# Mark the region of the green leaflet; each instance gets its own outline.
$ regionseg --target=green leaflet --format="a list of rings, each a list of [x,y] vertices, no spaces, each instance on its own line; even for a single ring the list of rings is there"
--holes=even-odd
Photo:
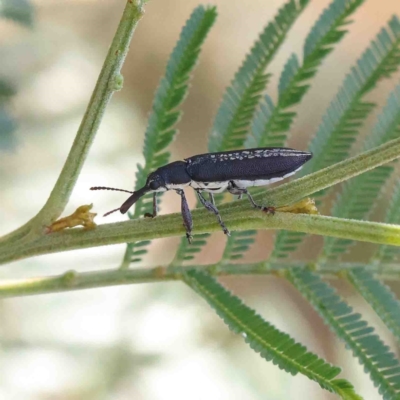
[[[343,27],[351,22],[347,19],[365,0],[335,0],[323,12],[307,36],[304,47],[304,59],[302,65],[294,53],[287,61],[282,72],[279,83],[279,96],[277,104],[273,106],[272,100],[266,95],[253,120],[251,131],[246,140],[245,147],[249,148],[256,147],[281,147],[285,145],[290,128],[297,113],[288,109],[301,101],[310,86],[309,81],[317,72],[318,68],[327,55],[332,51],[334,47],[344,36],[348,32]]]
[[[148,174],[155,169],[168,163],[170,154],[166,149],[176,136],[177,131],[174,127],[181,116],[181,111],[177,108],[183,101],[188,91],[192,71],[197,62],[202,45],[210,29],[214,23],[217,15],[215,7],[198,6],[193,12],[181,32],[179,40],[172,53],[168,62],[165,75],[162,79],[156,92],[145,135],[143,152],[145,160],[145,166],[139,165],[136,175],[135,191],[144,186]],[[148,241],[128,245],[122,265],[126,268],[132,262],[141,261],[141,256],[148,251],[144,248]],[[128,215],[134,219],[152,212],[152,195],[142,197],[136,202],[134,214]]]
[[[213,124],[209,138],[208,151],[213,152],[242,148],[244,144],[245,137],[261,95],[267,84],[269,75],[265,73],[265,69],[273,58],[285,38],[287,33],[304,8],[310,0],[290,0],[279,10],[275,18],[264,29],[243,62],[226,91],[224,95]],[[203,235],[198,240],[194,240],[192,244],[188,245],[186,238],[182,238],[176,255],[173,264],[178,265],[187,260],[193,259],[194,255],[202,250],[209,235]],[[234,233],[228,240],[227,248],[241,248],[243,254],[255,240],[251,238],[243,239],[241,234]],[[223,196],[217,195],[215,199],[217,204],[221,201]],[[241,244],[234,244],[236,238],[240,240]],[[225,252],[226,257],[230,258],[229,254]],[[240,257],[236,254],[233,259]]]
[[[267,84],[269,75],[265,73],[265,69],[276,53],[285,38],[287,33],[310,0],[295,1],[289,0],[278,12],[274,20],[267,25],[259,37],[229,86],[226,91],[216,116],[209,139],[208,151],[213,152],[235,149],[243,147],[249,125],[262,93]]]
[[[361,319],[361,315],[353,312],[352,308],[344,301],[340,297],[332,287],[322,280],[320,276],[308,270],[299,268],[294,268],[286,271],[286,277],[314,307],[330,328],[346,345],[359,360],[382,396],[384,400],[398,399],[400,395],[400,363],[396,357],[374,332],[373,328],[368,326],[367,322]]]
[[[0,151],[7,150],[14,148],[16,144],[16,140],[13,134],[17,125],[8,108],[8,102],[12,96],[16,93],[15,87],[7,81],[0,79]],[[33,8],[30,2],[26,0],[2,0],[0,3],[0,18],[4,18],[9,19],[26,26],[31,26],[33,22]]]
[[[8,108],[11,97],[16,94],[16,90],[14,86],[10,83],[4,80],[0,80],[0,151],[7,150],[14,148],[16,144],[16,140],[13,134],[16,128],[16,122]]]
[[[392,196],[391,201],[389,208],[386,213],[385,222],[393,224],[400,224],[400,180],[397,180]],[[374,259],[374,263],[389,263],[398,261],[398,258],[400,254],[400,248],[395,246],[385,245],[380,245]]]
[[[0,151],[8,150],[14,148],[16,140],[13,133],[16,128],[16,123],[6,108],[0,103]]]
[[[32,26],[33,22],[33,16],[34,10],[32,5],[30,1],[26,0],[1,0],[0,5],[0,17],[6,18],[26,26]]]
[[[365,174],[360,175],[348,182],[344,182],[342,193],[338,195],[331,212],[332,216],[354,219],[361,219],[366,218],[373,208],[382,190],[384,185],[393,171],[393,165],[386,165],[375,169]],[[390,95],[387,103],[378,118],[378,120],[371,134],[366,140],[362,149],[364,151],[371,149],[399,136],[400,132],[400,84]],[[322,258],[332,260],[341,256],[353,242],[353,241],[334,238],[325,238]]]
[[[310,86],[309,81],[317,72],[318,68],[327,55],[333,50],[334,46],[343,38],[347,31],[342,27],[349,23],[349,16],[362,4],[363,0],[350,1],[342,0],[335,0],[324,11],[308,35],[304,47],[304,62],[300,65],[297,56],[293,54],[286,63],[280,78],[278,103],[275,107],[272,101],[266,94],[252,121],[251,131],[246,140],[245,147],[285,147],[290,128],[297,113],[288,109],[301,101]],[[303,239],[304,233],[280,231],[276,236],[274,250],[272,254],[272,258],[280,258],[285,256],[296,249]]]
[[[369,303],[376,313],[382,320],[400,343],[400,304],[395,295],[391,292],[390,288],[374,277],[373,274],[368,271],[364,268],[356,268],[346,272],[346,276],[363,298]]]
[[[211,275],[193,268],[184,274],[183,278],[186,283],[207,301],[233,332],[240,334],[253,350],[257,352],[265,359],[274,363],[280,368],[293,375],[300,373],[315,381],[323,388],[331,392],[339,394],[344,399],[361,399],[354,391],[353,387],[348,381],[341,379],[334,379],[340,372],[340,368],[332,365],[307,350],[305,346],[297,342],[287,334],[279,330],[266,321],[253,310],[247,306],[237,297],[233,295],[217,282]]]
[[[380,80],[389,76],[398,69],[400,62],[400,22],[395,15],[389,22],[387,27],[383,28],[346,77],[342,86],[323,117],[321,124],[309,147],[314,156],[300,171],[299,176],[303,176],[309,173],[326,167],[347,157],[360,127],[376,104],[364,102],[363,98]],[[281,230],[277,235],[277,241],[280,245],[275,247],[271,257],[276,259],[289,257],[287,249],[296,250],[305,236]],[[326,191],[322,191],[320,195],[315,197],[321,197]]]
[[[381,79],[386,78],[398,69],[400,62],[400,22],[395,15],[389,22],[387,27],[382,29],[370,46],[363,54],[346,78],[338,94],[329,107],[316,134],[309,147],[314,156],[303,168],[301,175],[320,169],[344,159],[348,154],[359,128],[372,109],[376,107],[374,103],[367,103],[362,101],[363,96],[374,88]]]

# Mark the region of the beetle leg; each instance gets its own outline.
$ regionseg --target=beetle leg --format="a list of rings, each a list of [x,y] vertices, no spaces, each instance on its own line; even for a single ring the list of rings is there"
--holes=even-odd
[[[242,194],[246,194],[253,207],[257,208],[268,213],[274,214],[275,212],[275,207],[262,206],[257,204],[249,192],[246,188],[240,188],[238,187],[231,181],[228,186],[228,191],[232,194],[241,196]]]
[[[154,192],[153,195],[153,218],[157,216],[158,212],[157,201],[157,192]]]
[[[179,189],[175,192],[181,196],[181,212],[183,219],[183,224],[186,229],[186,236],[189,243],[190,244],[191,244],[192,238],[191,232],[193,227],[192,215],[187,202],[184,191],[180,189]]]
[[[209,198],[211,203],[215,206],[215,201],[213,193],[209,192]]]
[[[200,201],[205,208],[210,212],[213,212],[217,217],[219,223],[222,228],[224,233],[229,236],[230,236],[230,232],[228,228],[225,225],[216,206],[211,202],[206,200],[201,193],[200,190],[196,190],[198,196]],[[214,198],[211,193],[210,199],[214,200]]]
[[[157,216],[158,215],[157,198],[157,192],[153,192],[153,212],[152,214],[148,213],[146,213],[145,212],[144,217],[153,218]]]

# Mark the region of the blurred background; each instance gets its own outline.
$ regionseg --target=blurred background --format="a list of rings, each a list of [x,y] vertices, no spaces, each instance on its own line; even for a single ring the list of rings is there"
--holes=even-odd
[[[117,287],[3,300],[0,304],[0,399],[36,400],[117,399],[159,400],[164,399],[335,399],[302,376],[292,377],[263,360],[246,346],[240,337],[233,335],[205,303],[180,282]],[[14,4],[32,7],[31,26],[23,26],[7,19],[0,20],[0,79],[10,85],[9,94],[0,109],[0,188],[0,236],[18,227],[36,214],[44,203],[58,176],[73,140],[125,4],[123,0],[16,0]],[[70,214],[80,205],[94,203],[94,209],[99,215],[120,205],[127,196],[117,193],[89,192],[89,186],[107,185],[129,189],[133,187],[137,161],[141,162],[143,135],[154,92],[182,27],[198,1],[152,0],[146,6],[146,13],[138,27],[123,69],[124,87],[112,99],[65,213]],[[206,42],[179,125],[180,134],[171,147],[172,161],[207,151],[207,136],[223,92],[257,35],[284,2],[280,0],[254,0],[250,2],[215,0],[219,17]],[[311,308],[289,284],[273,277],[236,277],[222,280],[226,285],[277,327],[289,333],[321,356],[345,368],[342,376],[350,379],[366,400],[380,398],[360,366],[331,334]],[[309,136],[317,130],[321,117],[349,69],[392,14],[400,15],[400,3],[396,0],[368,0],[356,14],[350,32],[324,63],[300,107],[291,135],[290,146],[306,150]],[[118,268],[126,246],[119,245],[37,257],[4,266],[0,269],[0,278],[5,279],[58,274],[72,268],[81,271]],[[288,38],[268,70],[274,74],[267,92],[276,100],[278,78],[284,63],[293,51],[301,56],[305,36],[330,0],[312,1],[293,27]],[[173,258],[179,238],[154,241],[143,265],[164,265]],[[347,287],[340,287],[341,292],[378,328],[379,334],[391,345],[393,340],[374,315]],[[253,261],[266,259],[272,244],[272,233],[262,232],[246,260]],[[212,242],[195,262],[210,263],[219,259],[223,249],[224,234],[214,234]],[[371,95],[380,105],[400,78],[396,73],[392,79],[382,82]],[[178,212],[181,204],[174,193],[167,193],[163,198],[161,213]],[[298,257],[304,259],[317,250],[321,240],[313,238],[307,252],[299,252]],[[97,223],[121,220],[122,216],[115,214],[105,220],[98,216]],[[191,207],[195,204],[194,193],[187,191]]]

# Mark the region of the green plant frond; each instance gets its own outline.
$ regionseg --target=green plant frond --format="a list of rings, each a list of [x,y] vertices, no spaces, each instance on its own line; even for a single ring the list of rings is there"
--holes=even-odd
[[[313,158],[307,162],[299,173],[300,177],[314,171],[322,169],[347,157],[360,127],[373,109],[375,104],[362,101],[365,94],[376,86],[379,80],[387,77],[397,69],[400,63],[400,22],[395,15],[389,22],[387,27],[383,28],[346,77],[342,86],[323,117],[321,124],[309,147],[309,151],[313,152]],[[275,247],[271,256],[273,259],[288,257],[290,253],[285,250],[290,247],[291,251],[296,250],[306,235],[281,230],[277,235],[277,241],[280,245]],[[313,195],[318,199],[322,197],[327,191],[323,191]]]
[[[314,156],[304,167],[300,174],[304,175],[312,171],[318,170],[341,160],[348,156],[351,146],[354,141],[360,127],[369,114],[376,105],[362,101],[363,96],[375,87],[379,80],[386,78],[397,69],[400,63],[400,22],[395,15],[389,22],[387,27],[383,28],[346,77],[344,83],[323,117],[322,122],[309,148]]]
[[[0,78],[0,151],[6,151],[14,148],[16,144],[16,139],[13,134],[16,128],[16,122],[10,112],[8,108],[10,98],[16,94],[16,91],[14,85]]]
[[[279,330],[265,320],[252,309],[242,303],[240,299],[229,292],[210,275],[198,270],[192,269],[183,274],[183,278],[186,283],[207,301],[233,332],[240,334],[253,350],[257,352],[265,359],[272,362],[280,368],[293,375],[300,373],[317,382],[322,388],[341,395],[343,399],[361,399],[354,391],[353,386],[347,381],[340,379],[333,379],[339,374],[341,369],[326,362],[315,354],[308,351],[305,346],[297,342],[287,334]]]
[[[333,47],[332,45],[340,41],[347,32],[343,27],[351,22],[348,18],[360,5],[364,3],[364,0],[334,0],[323,12],[311,30],[306,39],[304,49],[304,58],[310,58],[310,62],[312,62],[314,58],[317,63],[320,57],[324,57],[325,53],[328,53],[332,51]]]
[[[297,55],[293,53],[289,58],[284,66],[282,73],[280,77],[278,88],[279,96],[282,96],[288,88],[291,81],[296,75],[297,74],[300,67],[299,62]]]
[[[301,13],[310,0],[289,0],[278,12],[274,20],[267,25],[256,42],[224,94],[222,102],[219,108],[210,134],[208,148],[209,152],[217,152],[225,150],[235,149],[243,147],[246,135],[255,110],[268,81],[269,75],[265,73],[265,69],[276,53],[294,22]]]
[[[32,5],[30,1],[26,0],[0,0],[0,17],[6,18],[26,26],[32,26],[33,22],[33,16],[34,10]]]
[[[287,278],[314,307],[330,328],[346,345],[359,360],[384,399],[389,400],[398,399],[400,395],[400,363],[396,357],[374,332],[374,328],[368,326],[367,322],[361,319],[361,315],[353,312],[352,308],[337,294],[334,288],[322,280],[320,276],[306,269],[294,268],[284,272]]]
[[[231,232],[231,236],[227,240],[223,255],[220,263],[224,263],[236,260],[243,258],[244,254],[254,242],[254,238],[257,232],[256,230],[246,230],[244,231],[239,231]]]
[[[390,289],[390,288],[374,277],[372,273],[363,268],[356,268],[345,272],[348,279],[360,294],[371,306],[377,314],[400,343],[400,303]]]
[[[338,195],[331,212],[332,216],[353,219],[361,219],[366,218],[373,209],[377,199],[394,169],[392,165],[388,165],[379,167],[367,173],[358,176],[348,182],[344,183],[342,192]],[[371,135],[366,139],[362,150],[367,151],[386,142],[399,136],[400,132],[400,84],[390,95],[387,103],[378,118],[378,121],[373,130]],[[325,238],[324,243],[323,258],[328,259],[335,259],[348,250],[349,246],[354,242],[333,238]]]
[[[16,90],[14,86],[10,83],[2,79],[0,79],[0,104],[3,103],[3,102],[16,94]]]
[[[205,234],[193,235],[192,243],[189,245],[186,237],[182,237],[176,253],[174,259],[171,264],[173,266],[178,266],[182,265],[186,261],[193,260],[196,254],[198,254],[207,243],[207,240],[210,236],[210,234]]]
[[[289,0],[278,12],[274,20],[266,26],[255,43],[231,82],[224,95],[213,124],[209,139],[208,152],[218,152],[233,149],[242,148],[251,121],[262,94],[267,84],[269,75],[265,73],[265,69],[276,53],[285,38],[288,31],[310,0]],[[202,236],[200,240],[189,245],[185,239],[181,240],[174,262],[179,263],[193,258],[193,254],[200,252],[206,241],[206,236]],[[227,240],[227,248],[232,249],[239,246],[234,243],[237,236],[233,235]],[[216,195],[215,200],[218,205],[222,201],[223,195]],[[252,239],[247,248],[255,241]],[[227,253],[225,250],[226,257],[229,258]]]
[[[290,128],[297,113],[286,109],[300,102],[310,86],[309,81],[316,73],[323,60],[333,49],[335,44],[339,42],[347,32],[343,27],[350,22],[349,17],[365,0],[335,0],[324,11],[308,35],[304,47],[304,59],[301,66],[296,55],[292,55],[286,63],[280,78],[278,101],[275,108],[267,98],[266,104],[268,113],[260,107],[255,115],[251,131],[246,140],[245,147],[249,148],[256,147],[281,147],[285,145]]]
[[[395,185],[392,196],[391,201],[385,217],[385,222],[392,224],[400,224],[400,180],[398,180]],[[390,263],[398,261],[400,254],[400,249],[396,246],[384,245],[380,245],[374,257],[375,263]]]
[[[216,18],[216,8],[199,6],[195,9],[183,28],[178,42],[173,51],[167,64],[165,75],[162,79],[156,92],[145,135],[143,152],[145,160],[145,166],[139,164],[137,168],[135,190],[143,187],[150,172],[169,162],[170,153],[166,149],[176,136],[177,131],[174,127],[181,116],[181,112],[178,108],[183,101],[188,91],[191,73],[197,62],[202,45]],[[152,212],[152,195],[148,195],[141,198],[136,202],[134,213],[129,214],[130,218],[136,218]],[[124,266],[130,257],[134,261],[141,261],[141,256],[147,252],[143,247],[139,250],[135,249],[138,245],[134,244],[127,248],[124,258]],[[160,201],[160,193],[157,200]]]
[[[0,151],[4,151],[9,150],[14,148],[16,144],[16,140],[13,134],[16,128],[16,123],[14,119],[6,109],[0,103]]]

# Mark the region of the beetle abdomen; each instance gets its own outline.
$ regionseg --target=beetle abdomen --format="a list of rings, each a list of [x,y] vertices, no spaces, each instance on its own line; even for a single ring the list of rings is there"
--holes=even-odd
[[[199,155],[186,159],[187,165],[187,171],[193,181],[204,182],[243,181],[248,182],[247,186],[257,186],[270,183],[273,180],[280,180],[300,169],[304,163],[312,157],[311,153],[299,151],[287,148],[257,148],[255,149],[237,150],[218,153],[211,153]]]

